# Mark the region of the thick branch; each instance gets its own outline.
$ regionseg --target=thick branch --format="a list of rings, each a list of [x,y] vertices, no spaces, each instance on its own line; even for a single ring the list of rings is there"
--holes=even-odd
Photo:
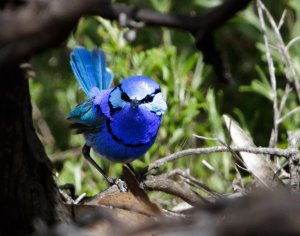
[[[69,0],[53,0],[51,1],[29,1],[29,3],[15,10],[5,10],[0,13],[0,67],[13,62],[19,62],[37,53],[53,46],[59,45],[62,41],[66,39],[78,20],[82,15],[87,14],[94,8],[107,0],[87,0],[83,1],[79,0],[74,0],[70,2]]]
[[[218,27],[240,10],[246,7],[251,0],[230,0],[224,1],[224,3],[201,15],[179,14],[175,14],[161,13],[146,9],[140,9],[132,6],[121,4],[109,4],[109,0],[89,0],[83,1],[79,0],[75,0],[71,2],[67,0],[54,0],[50,1],[32,1],[16,10],[6,10],[0,13],[0,66],[14,61],[19,62],[41,51],[50,47],[59,45],[62,41],[66,39],[72,29],[81,15],[96,14],[105,18],[118,20],[121,13],[125,13],[130,18],[137,21],[141,21],[150,26],[167,27],[189,31],[195,33],[201,31],[212,31]]]
[[[203,54],[203,59],[205,63],[212,65],[219,80],[226,83],[230,82],[231,73],[230,72],[227,64],[220,50],[216,47],[214,37],[212,33],[225,22],[247,6],[251,0],[227,0],[220,5],[204,13],[196,15],[186,14],[172,14],[155,12],[155,11],[147,9],[141,9],[136,7],[123,4],[118,4],[102,6],[96,9],[94,13],[111,20],[118,19],[120,14],[123,13],[130,19],[142,22],[146,25],[151,26],[166,27],[192,32],[196,39],[196,46]]]
[[[130,18],[136,21],[141,21],[150,26],[167,27],[188,31],[195,32],[201,30],[205,31],[209,30],[212,31],[218,27],[226,21],[231,18],[239,11],[245,8],[251,0],[229,0],[224,2],[222,4],[205,13],[197,15],[185,14],[174,14],[162,13],[147,9],[138,8],[134,6],[123,4],[108,4],[100,6],[92,12],[103,17],[111,20],[118,19],[120,14],[124,13]]]

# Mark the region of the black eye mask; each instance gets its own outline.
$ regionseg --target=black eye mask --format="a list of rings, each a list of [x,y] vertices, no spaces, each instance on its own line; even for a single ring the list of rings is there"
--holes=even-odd
[[[154,93],[149,94],[141,100],[139,101],[138,102],[139,106],[141,104],[149,103],[152,102],[156,94],[160,93],[161,91],[161,89],[159,88],[157,89],[153,92]],[[126,102],[130,102],[133,100],[131,99],[130,99],[128,95],[124,92],[121,86],[118,86],[122,94],[121,95],[121,99]]]

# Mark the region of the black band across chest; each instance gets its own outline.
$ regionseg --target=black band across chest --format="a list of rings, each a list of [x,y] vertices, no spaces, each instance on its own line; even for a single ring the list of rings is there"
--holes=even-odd
[[[133,144],[127,143],[123,140],[113,133],[113,131],[111,127],[111,120],[108,118],[106,118],[106,123],[107,129],[109,133],[112,137],[114,140],[115,141],[122,144],[123,145],[127,147],[140,147],[145,145],[147,143],[141,143]]]

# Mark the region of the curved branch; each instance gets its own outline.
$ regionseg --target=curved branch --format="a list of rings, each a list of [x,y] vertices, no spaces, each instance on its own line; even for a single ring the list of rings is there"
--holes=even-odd
[[[57,46],[65,40],[69,35],[71,31],[76,25],[78,19],[83,15],[88,14],[97,6],[109,2],[106,0],[74,0],[70,2],[69,0],[38,1],[28,1],[29,3],[23,5],[15,10],[7,9],[0,12],[0,67],[12,63],[18,63],[27,58],[37,53],[54,46]]]
[[[100,6],[92,12],[105,18],[112,20],[117,19],[121,13],[125,13],[128,17],[136,21],[141,21],[150,26],[166,27],[188,31],[192,32],[196,32],[200,30],[206,31],[207,30],[214,30],[226,21],[231,18],[239,11],[243,9],[248,5],[251,0],[228,0],[219,5],[215,7],[211,10],[205,13],[196,15],[186,14],[179,14],[163,13],[157,12],[153,10],[147,9],[142,9],[131,5],[121,4],[108,4]]]
[[[94,13],[111,20],[118,19],[120,14],[123,13],[130,19],[144,23],[145,25],[159,27],[167,27],[191,32],[195,36],[197,49],[203,53],[204,62],[212,65],[219,80],[225,83],[229,83],[230,81],[231,74],[224,57],[221,52],[216,46],[212,32],[229,19],[233,17],[236,13],[245,8],[252,0],[228,0],[204,13],[196,15],[186,14],[176,14],[162,13],[147,9],[143,9],[124,4],[104,5],[94,10]]]
[[[186,202],[192,205],[196,206],[201,204],[204,200],[200,198],[197,194],[188,188],[184,187],[184,186],[179,184],[175,181],[167,178],[166,177],[165,175],[161,175],[157,176],[152,176],[145,180],[143,183],[146,187],[147,190],[155,191],[159,191],[170,194],[172,195],[180,198]]]
[[[83,15],[96,14],[108,19],[114,20],[118,20],[121,13],[125,13],[130,18],[137,21],[141,21],[149,26],[166,27],[188,31],[194,33],[201,31],[212,31],[229,19],[240,10],[246,7],[251,0],[229,0],[207,12],[200,15],[160,13],[149,9],[141,9],[133,6],[122,4],[112,4],[107,0],[74,0],[71,2],[68,0],[53,0],[51,1],[32,1],[14,10],[5,10],[0,13],[0,66],[6,64],[13,62],[19,62],[39,52],[51,47],[58,45],[65,40],[71,31],[75,26],[78,19]]]

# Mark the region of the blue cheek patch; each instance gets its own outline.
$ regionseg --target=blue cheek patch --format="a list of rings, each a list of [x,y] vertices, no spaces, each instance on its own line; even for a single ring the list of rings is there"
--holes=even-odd
[[[162,93],[159,93],[155,95],[152,102],[147,103],[140,105],[144,107],[145,107],[150,111],[153,113],[154,113],[159,116],[165,115],[164,114],[167,109],[167,105],[164,99],[163,98]]]
[[[109,101],[113,109],[114,108],[123,108],[126,103],[122,99],[121,97],[122,93],[120,89],[118,88],[120,87],[116,87],[111,93],[109,97]]]

